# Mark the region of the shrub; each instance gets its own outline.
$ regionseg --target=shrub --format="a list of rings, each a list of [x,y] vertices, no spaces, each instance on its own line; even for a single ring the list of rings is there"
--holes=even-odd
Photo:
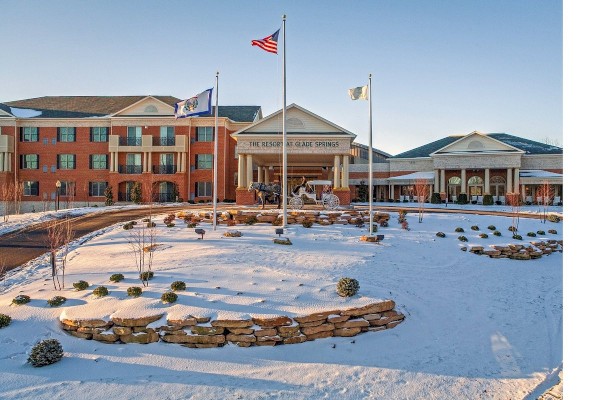
[[[476,205],[477,204],[477,200],[473,200],[472,199],[471,204]]]
[[[476,225],[472,226],[471,225],[471,230],[475,231],[479,231],[479,227]]]
[[[150,218],[145,218],[141,220],[143,221],[142,222],[148,223],[149,221],[150,223]]]
[[[12,301],[13,304],[20,305],[26,304],[30,302],[31,300],[29,296],[25,295],[17,295]]]
[[[27,362],[32,364],[35,367],[41,367],[55,363],[61,360],[63,356],[63,349],[59,341],[55,339],[47,339],[39,342],[33,347],[29,356]]]
[[[380,227],[388,227],[389,225],[387,220],[381,220],[379,223]]]
[[[161,295],[161,300],[165,303],[174,303],[176,300],[177,302],[178,295],[173,292],[166,292]]]
[[[186,283],[182,281],[173,281],[170,286],[173,291],[181,291],[186,290]]]
[[[557,234],[557,231],[553,229],[549,229],[548,232],[550,234]]]
[[[302,226],[306,228],[311,228],[313,224],[313,222],[309,220],[305,220],[302,222]]]
[[[493,233],[493,235],[497,236],[501,236],[502,235],[500,231],[495,230]]]
[[[488,235],[486,233],[482,233],[478,235],[480,236],[478,237],[483,238],[488,238]]]
[[[170,228],[175,227],[175,224],[173,223],[169,223],[165,225],[167,226],[166,227]]]
[[[65,297],[59,296],[55,296],[48,300],[47,301],[48,305],[52,306],[50,307],[55,307],[60,306],[65,303],[67,299]]]
[[[133,225],[137,225],[137,221],[133,220],[135,221],[130,221],[129,224]]]
[[[98,297],[103,297],[109,294],[109,293],[108,289],[104,286],[99,286],[93,290],[93,294],[97,296]]]
[[[468,239],[464,236],[460,235],[462,236],[458,236],[458,240],[462,242],[468,242]]]
[[[487,228],[490,230],[495,231],[496,229],[497,228],[493,225],[489,225]]]
[[[252,215],[248,217],[247,218],[245,222],[246,225],[253,225],[257,223],[258,221],[256,217],[257,216]]]
[[[545,231],[541,230],[538,230],[537,233],[539,235],[545,235]]]
[[[73,287],[78,291],[84,290],[88,288],[89,287],[89,283],[85,281],[81,280],[77,282],[75,282],[73,283]]]
[[[512,237],[513,239],[518,240],[522,240],[522,236],[517,234],[514,234]]]
[[[464,229],[460,227],[457,227],[455,230],[455,232],[464,232]]]
[[[377,224],[373,223],[375,224],[372,224],[372,233],[376,233],[378,231],[378,227]]]
[[[5,314],[0,314],[0,329],[6,327],[11,324],[12,319],[11,317]]]
[[[148,222],[147,225],[148,228],[151,228],[156,227],[156,223],[154,222]]]
[[[434,204],[439,204],[443,201],[441,199],[440,193],[433,193],[431,200],[431,203]]]
[[[536,233],[534,232],[528,232],[527,235],[529,237],[536,237]]]
[[[446,236],[445,233],[441,232],[437,232],[436,235],[438,237],[444,238]]]
[[[339,295],[343,297],[349,297],[353,296],[357,294],[360,287],[358,280],[353,278],[343,277],[338,281],[337,285],[336,290]]]
[[[483,205],[493,205],[494,203],[493,196],[490,194],[485,194],[482,201]]]
[[[548,221],[557,223],[560,222],[560,218],[559,216],[554,214],[551,214],[547,216]]]
[[[499,200],[498,200],[494,203],[497,205],[502,205],[502,202]]]
[[[466,193],[461,193],[458,195],[457,202],[458,204],[462,204],[463,205],[468,203],[468,198]]]
[[[139,276],[141,280],[147,281],[153,279],[154,275],[154,272],[152,271],[143,271]]]
[[[511,226],[507,229],[512,232],[516,232],[517,230],[517,228],[513,226]]]
[[[188,223],[187,226],[187,228],[195,228],[197,225],[197,223]]]
[[[129,287],[127,290],[127,295],[131,297],[139,297],[142,293],[142,288],[140,287]]]
[[[110,276],[109,280],[112,282],[119,282],[123,280],[125,275],[118,273]]]
[[[133,228],[133,224],[129,223],[127,223],[123,225],[123,229],[125,230],[129,230]]]

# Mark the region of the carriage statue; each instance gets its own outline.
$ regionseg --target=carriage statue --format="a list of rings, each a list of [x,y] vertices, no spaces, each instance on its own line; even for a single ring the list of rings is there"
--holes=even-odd
[[[298,186],[291,192],[291,196],[288,203],[291,208],[296,210],[303,208],[305,201],[310,201],[322,206],[328,210],[334,210],[338,208],[340,203],[338,196],[331,193],[332,182],[328,180],[310,180]]]

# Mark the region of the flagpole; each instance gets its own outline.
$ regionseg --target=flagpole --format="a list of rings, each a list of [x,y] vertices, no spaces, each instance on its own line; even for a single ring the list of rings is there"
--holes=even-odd
[[[217,186],[218,172],[218,91],[219,73],[217,70],[216,74],[215,95],[215,121],[214,144],[214,148],[213,163],[214,163],[213,172],[213,230],[216,231],[217,225],[217,192],[218,184]]]
[[[283,156],[282,193],[281,193],[283,204],[283,217],[282,226],[285,230],[287,226],[287,150],[286,127],[286,31],[285,27],[286,23],[286,14],[282,16],[283,23],[283,66],[282,70],[283,80],[283,98],[282,121],[282,133],[283,147],[282,145]]]
[[[372,153],[372,76],[373,75],[369,74],[369,95],[368,93],[369,101],[369,159],[369,221],[369,228],[370,236],[373,235],[373,197],[373,186],[372,182],[373,178]]]

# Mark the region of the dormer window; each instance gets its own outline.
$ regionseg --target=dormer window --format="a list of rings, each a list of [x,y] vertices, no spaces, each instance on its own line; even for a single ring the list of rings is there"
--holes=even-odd
[[[158,110],[156,106],[153,105],[149,105],[145,107],[144,112],[145,113],[158,113]]]

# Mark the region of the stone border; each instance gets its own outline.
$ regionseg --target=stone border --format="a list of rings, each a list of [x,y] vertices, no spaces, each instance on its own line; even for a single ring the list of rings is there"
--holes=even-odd
[[[112,317],[108,322],[101,319],[74,320],[64,319],[60,321],[62,329],[70,334],[79,338],[107,343],[137,343],[146,344],[160,341],[179,344],[186,347],[197,348],[208,348],[221,347],[228,343],[235,344],[240,347],[261,346],[272,346],[284,344],[293,344],[329,337],[351,337],[363,332],[378,331],[392,328],[401,323],[405,318],[404,314],[395,311],[395,302],[390,299],[360,307],[343,310],[330,310],[292,318],[287,316],[265,317],[255,317],[247,319],[217,319],[211,321],[211,317],[193,316],[177,320],[167,320],[167,325],[149,329],[148,325],[161,319],[164,313],[142,318],[124,318]]]
[[[483,246],[477,245],[473,245],[468,248],[465,246],[461,247],[461,250],[466,251],[479,255],[486,255],[492,258],[506,258],[520,260],[528,260],[541,258],[544,255],[549,255],[556,251],[561,252],[563,251],[563,240],[551,240],[544,241],[530,242],[530,247],[522,244],[510,244],[506,246],[495,245],[491,245],[492,250],[485,250]]]

